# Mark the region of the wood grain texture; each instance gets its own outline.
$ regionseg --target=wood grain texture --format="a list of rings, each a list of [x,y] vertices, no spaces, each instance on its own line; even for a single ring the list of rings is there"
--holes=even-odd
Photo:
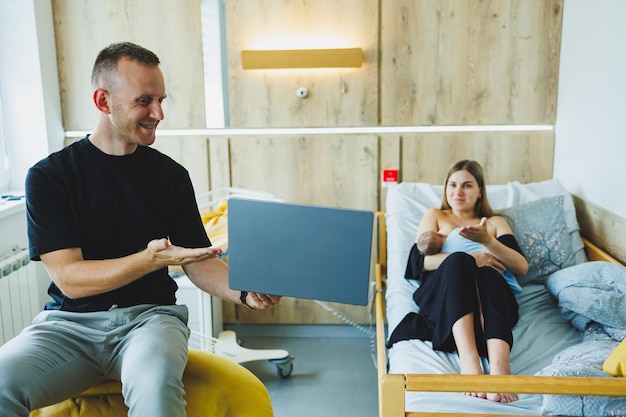
[[[583,237],[588,239],[601,249],[624,264],[626,264],[626,219],[619,216],[603,208],[573,194],[574,203],[580,228],[580,232]]]
[[[378,244],[377,251],[374,257],[375,261],[374,313],[375,319],[375,323],[385,323],[384,299],[385,295],[384,290],[385,286],[384,279],[386,275],[387,257],[386,220],[385,212],[377,211],[375,219],[375,240]],[[376,364],[387,364],[386,334],[386,330],[385,326],[376,326]],[[384,403],[383,398],[383,389],[381,385],[378,392],[379,416],[385,416],[382,407]],[[387,366],[377,366],[377,377],[380,385],[387,371]],[[404,404],[404,400],[402,400],[402,409]],[[397,410],[392,412],[397,414]],[[394,395],[390,392],[389,395]]]
[[[438,392],[493,392],[527,394],[569,394],[580,395],[584,394],[593,395],[626,396],[626,379],[620,378],[611,378],[609,385],[607,378],[590,377],[584,378],[584,383],[580,383],[582,378],[570,377],[561,377],[510,375],[487,375],[417,374],[406,374],[406,391]]]
[[[345,208],[374,210],[377,205],[378,165],[378,138],[374,136],[339,136],[287,137],[255,136],[255,137],[230,137],[230,159],[232,186],[270,192],[287,202],[291,202]],[[251,323],[343,323],[338,319],[311,300],[285,298],[278,307],[265,311],[248,311],[242,308],[224,308],[225,322],[240,321]],[[369,312],[367,307],[328,303],[336,310],[359,323],[369,323]],[[280,248],[271,248],[270,252],[280,256]],[[321,247],[320,259],[333,254],[324,254]],[[372,265],[371,279],[373,280],[374,270]]]
[[[211,190],[227,188],[231,186],[230,167],[230,146],[228,137],[222,137],[219,136],[215,137],[207,138],[209,149],[209,158],[210,186]]]
[[[492,2],[461,2],[453,0],[383,0],[381,15],[381,112],[383,125],[527,124],[550,124],[555,122],[559,64],[562,12],[562,0],[515,0]]]
[[[229,115],[233,127],[276,127],[554,123],[563,0],[508,0],[496,2],[463,2],[448,0],[226,0],[225,4]],[[382,168],[400,168],[400,180],[440,183],[452,161],[468,158],[482,162],[490,184],[539,181],[553,177],[554,132],[492,132],[364,135],[193,137],[159,137],[155,146],[188,168],[197,193],[233,186],[269,191],[287,201],[384,211],[386,190],[380,186]],[[145,46],[160,55],[168,91],[162,128],[204,128],[204,100],[200,0],[177,2],[166,0],[52,0],[64,124],[66,130],[90,130],[96,121],[96,111],[91,102],[90,72],[97,52],[110,43],[127,39]],[[326,48],[362,47],[364,66],[354,69],[287,70],[241,70],[241,49]],[[311,301],[287,299],[271,312],[247,312],[224,303],[226,322],[340,323],[338,319]],[[367,308],[337,305],[337,309],[359,323],[369,323]],[[307,87],[310,96],[302,100],[295,95],[298,87]],[[607,245],[622,245],[619,241],[610,240]],[[604,227],[600,233],[613,234]]]
[[[618,259],[613,257],[603,250],[598,246],[589,241],[585,238],[582,238],[583,242],[585,246],[585,253],[589,261],[601,261],[613,263],[622,263]]]
[[[226,4],[226,21],[231,127],[367,126],[378,124],[378,0],[228,0]],[[259,49],[353,48],[360,47],[363,51],[363,66],[359,68],[252,70],[242,70],[240,50]],[[296,92],[299,87],[307,88],[309,94],[306,99],[297,98]]]
[[[199,195],[210,191],[209,178],[209,163],[208,144],[204,137],[200,136],[183,136],[179,137],[173,136],[158,136],[152,147],[169,156],[188,170],[196,195]]]
[[[430,133],[403,135],[401,149],[401,168],[402,182],[425,182],[433,184],[442,184],[448,170],[453,163],[463,159],[477,160],[483,167],[488,184],[504,184],[510,181],[518,181],[524,183],[552,179],[554,143],[554,133],[550,131],[537,131],[535,132],[476,132],[454,133]]]
[[[286,201],[349,208],[374,210],[377,204],[378,164],[378,140],[376,136],[280,136],[230,137],[232,186],[256,189],[270,192]]]
[[[380,411],[379,416],[384,417],[405,417],[405,376],[397,374],[385,374],[380,381],[381,385],[380,388],[384,401],[379,404]]]
[[[93,63],[99,51],[113,42],[127,41],[134,42],[151,50],[159,56],[165,79],[168,97],[164,103],[165,120],[159,126],[166,128],[205,128],[201,31],[200,0],[188,0],[183,3],[166,0],[121,0],[95,1],[52,0],[64,129],[69,130],[92,130],[98,113],[91,100],[92,90],[90,79]]]
[[[401,155],[402,139],[400,135],[380,135],[380,175],[382,175],[382,170],[387,169],[399,169],[399,181],[403,182],[403,173],[400,169],[401,165]],[[387,189],[381,185],[379,187],[379,204],[378,209],[382,211],[386,211],[386,205]]]

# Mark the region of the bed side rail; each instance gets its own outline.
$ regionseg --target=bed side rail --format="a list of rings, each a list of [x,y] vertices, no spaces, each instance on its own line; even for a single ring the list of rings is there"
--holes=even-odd
[[[386,273],[386,229],[384,212],[377,212],[375,217],[377,238],[376,281],[375,307],[376,311],[379,416],[390,417],[448,417],[459,416],[459,413],[405,412],[405,395],[407,391],[442,392],[506,392],[533,394],[578,395],[626,396],[626,378],[553,377],[514,375],[499,376],[493,375],[445,375],[429,374],[425,375],[409,374],[387,374],[387,359],[385,343],[385,318],[384,277]],[[588,240],[583,238],[586,254],[590,261],[604,261],[622,265],[622,263]],[[469,416],[500,417],[515,415],[465,414]]]
[[[604,261],[622,265],[620,261],[610,255],[602,249],[588,240],[582,237],[583,242],[585,246],[585,252],[587,257],[589,261]]]
[[[397,374],[387,374],[382,379],[382,385],[385,401],[380,414],[385,417],[450,416],[458,416],[460,413],[414,412],[404,412],[405,403],[404,398],[405,391],[438,392],[507,392],[523,394],[582,395],[611,396],[626,396],[626,379],[620,378],[609,379],[605,378],[581,377],[556,377],[512,375],[457,375],[409,374],[405,375]],[[476,414],[469,413],[460,415],[494,417],[494,414]],[[513,416],[508,414],[500,416]]]
[[[377,245],[375,272],[375,299],[376,341],[377,361],[378,385],[379,415],[383,416],[382,409],[383,399],[382,378],[387,372],[387,353],[386,349],[385,320],[384,276],[386,273],[386,256],[387,258],[385,213],[380,211],[375,213],[375,229]]]

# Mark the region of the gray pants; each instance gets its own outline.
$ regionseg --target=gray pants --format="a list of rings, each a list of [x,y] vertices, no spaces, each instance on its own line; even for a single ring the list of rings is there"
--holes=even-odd
[[[187,346],[189,331],[187,325],[188,311],[186,306],[174,305],[165,306],[141,305],[125,308],[112,307],[109,311],[86,313],[77,313],[58,311],[43,311],[33,320],[33,324],[22,331],[19,335],[0,347],[0,417],[28,417],[30,411],[75,396],[91,386],[109,379],[122,381],[122,393],[129,410],[129,417],[149,416],[154,417],[185,417],[185,404],[182,377],[187,360]]]

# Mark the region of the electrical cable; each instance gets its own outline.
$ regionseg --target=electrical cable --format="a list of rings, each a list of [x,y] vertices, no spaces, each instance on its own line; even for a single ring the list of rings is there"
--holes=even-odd
[[[376,332],[372,330],[373,324],[373,320],[371,312],[369,315],[370,320],[369,327],[366,327],[362,325],[357,323],[351,319],[339,312],[334,309],[325,303],[318,300],[313,300],[319,305],[326,310],[330,312],[336,317],[348,324],[354,327],[358,330],[368,335],[370,343],[370,352],[373,362],[374,366],[377,370],[376,349]],[[373,293],[369,294],[367,306],[369,306],[373,299]],[[372,311],[370,307],[370,312]]]

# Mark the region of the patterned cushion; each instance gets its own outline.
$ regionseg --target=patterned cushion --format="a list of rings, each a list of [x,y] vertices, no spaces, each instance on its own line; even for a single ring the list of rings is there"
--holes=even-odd
[[[575,264],[574,254],[572,250],[571,239],[567,226],[563,207],[564,201],[563,196],[553,196],[518,205],[499,211],[509,222],[516,238],[529,264],[529,269],[526,276],[518,277],[518,281],[522,285],[529,283],[544,283],[550,273]]]

